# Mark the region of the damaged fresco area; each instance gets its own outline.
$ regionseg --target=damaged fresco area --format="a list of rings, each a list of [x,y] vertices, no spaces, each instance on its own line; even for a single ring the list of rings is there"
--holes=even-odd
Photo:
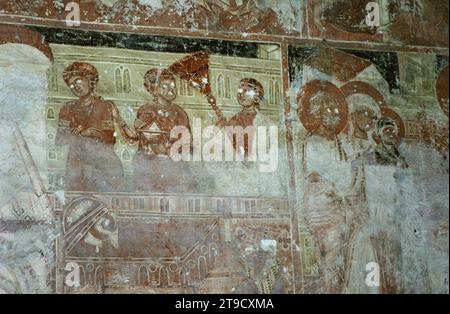
[[[305,292],[336,293],[448,293],[448,86],[444,87],[444,81],[448,80],[448,57],[428,54],[378,52],[292,47],[290,51],[291,81],[290,95],[294,128],[294,142],[298,196],[298,205],[301,219],[300,226],[303,244],[302,250],[305,285]],[[380,265],[380,287],[371,287],[361,282],[360,277],[371,261]]]
[[[70,37],[61,29],[35,28],[34,34],[39,34],[49,41],[44,50],[51,50],[51,61],[31,42],[27,45],[11,43],[2,45],[2,126],[7,132],[4,155],[2,207],[0,213],[5,244],[2,254],[3,291],[10,293],[34,292],[45,293],[116,293],[124,292],[147,293],[293,293],[292,251],[286,176],[287,169],[282,101],[280,51],[279,45],[180,39],[167,45],[168,38],[120,35],[113,40],[112,34],[103,34],[104,46],[99,46],[86,39],[99,35],[94,32],[75,32]],[[15,92],[25,85],[21,78],[27,70],[27,91],[35,97],[21,97]],[[30,276],[15,264],[20,258],[25,258],[23,267],[29,269]],[[240,127],[246,134],[228,133],[230,127]],[[17,251],[18,241],[34,240]],[[226,160],[225,146],[231,149],[233,159]],[[172,155],[181,152],[186,160],[173,160]],[[188,132],[172,135],[174,128],[182,128]],[[40,287],[29,286],[29,281],[37,278]],[[137,41],[150,44],[140,50]],[[262,131],[253,131],[246,127],[263,127]],[[178,135],[188,138],[183,143]]]
[[[157,30],[162,27],[173,30],[204,34],[208,37],[209,32],[218,32],[230,36],[245,38],[251,35],[283,35],[295,39],[313,39],[340,40],[353,42],[384,43],[433,47],[448,47],[448,0],[378,0],[374,1],[362,0],[197,0],[82,0],[75,2],[79,6],[81,24],[101,23],[113,29],[122,26],[136,28],[141,26]],[[9,0],[0,2],[0,14],[13,20],[18,16],[38,18],[49,23],[57,22],[60,26],[65,22],[71,8],[67,9],[69,1],[55,0],[16,1]]]
[[[442,0],[381,0],[369,2],[376,4],[374,12],[373,5],[368,7],[369,1],[361,0],[348,1],[344,0],[309,0],[307,4],[306,14],[308,21],[307,25],[309,37],[319,37],[334,40],[384,42],[405,45],[435,46],[444,47],[448,46],[448,1]],[[367,23],[368,16],[373,23]]]
[[[367,25],[367,1],[313,0],[79,0],[81,25],[70,27],[66,22],[68,0],[0,1],[0,130],[2,134],[0,161],[0,293],[49,293],[66,294],[113,293],[278,294],[339,293],[448,293],[448,174],[448,76],[448,2],[439,0],[377,0],[380,26]]]
[[[284,33],[300,33],[302,25],[302,10],[303,4],[301,0],[171,0],[83,0],[77,1],[81,10],[81,20],[87,22],[117,24],[141,26],[149,26],[168,27],[176,29],[184,29],[192,31],[203,30],[210,31],[241,32],[273,34]],[[31,3],[20,1],[7,1],[0,4],[0,10],[4,13],[9,13],[57,19],[62,21],[66,19],[67,14],[65,10],[66,2],[59,0],[38,0]]]

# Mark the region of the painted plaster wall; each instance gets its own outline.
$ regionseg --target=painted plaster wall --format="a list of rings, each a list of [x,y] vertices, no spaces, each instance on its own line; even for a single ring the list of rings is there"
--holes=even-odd
[[[379,1],[382,26],[374,30],[363,25],[365,1],[142,1],[80,1],[81,27],[66,27],[64,1],[3,1],[0,6],[0,128],[2,132],[0,185],[0,293],[186,293],[448,293],[448,15],[442,14],[448,7],[447,1]],[[144,175],[133,167],[138,143],[129,143],[117,123],[114,127],[116,141],[111,151],[123,169],[124,181],[120,188],[109,183],[109,192],[90,188],[81,191],[67,188],[68,177],[75,171],[67,159],[74,152],[55,143],[63,118],[63,107],[78,100],[64,80],[65,68],[74,62],[91,63],[98,72],[97,97],[116,106],[127,125],[134,128],[139,109],[157,99],[144,87],[144,75],[152,67],[166,68],[197,51],[206,51],[209,55],[211,93],[228,120],[242,110],[238,95],[242,78],[253,78],[260,82],[264,93],[253,125],[278,127],[277,166],[273,173],[260,173],[257,163],[200,162],[179,167],[165,163],[149,183],[167,182],[165,176],[178,178],[174,184],[163,183],[163,190],[136,190],[134,180]],[[194,117],[200,118],[203,126],[215,124],[219,120],[204,95],[177,74],[175,80],[178,95],[174,103],[184,110],[194,128]],[[81,282],[79,287],[68,287],[64,267],[72,261],[80,266]],[[367,264],[375,262],[380,268],[380,285],[367,285]],[[95,181],[97,173],[118,170],[98,163],[79,178]],[[181,175],[189,168],[197,187],[174,192],[171,186],[187,186],[188,179]],[[130,89],[117,87],[117,72],[125,85],[124,69],[128,70]],[[88,153],[100,156],[110,150],[103,147]]]

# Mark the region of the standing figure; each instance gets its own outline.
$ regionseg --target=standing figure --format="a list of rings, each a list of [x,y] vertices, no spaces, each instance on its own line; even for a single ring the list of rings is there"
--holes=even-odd
[[[298,115],[306,131],[301,148],[302,156],[301,160],[302,172],[300,179],[304,188],[302,198],[302,214],[309,230],[313,236],[319,251],[319,273],[322,292],[329,293],[342,293],[346,291],[348,280],[348,271],[351,260],[355,226],[355,212],[350,208],[343,192],[350,184],[351,171],[347,153],[342,144],[343,137],[341,133],[348,124],[348,105],[345,96],[339,88],[330,82],[313,80],[303,86],[298,95]]]
[[[232,157],[235,162],[215,163],[207,163],[206,166],[210,172],[215,174],[216,185],[218,189],[223,189],[221,193],[235,195],[266,195],[279,193],[283,188],[282,181],[277,172],[261,172],[258,163],[257,143],[261,146],[262,140],[256,137],[261,135],[257,133],[258,126],[269,127],[274,124],[266,116],[259,111],[261,105],[265,102],[263,85],[257,80],[253,78],[243,78],[240,82],[237,91],[236,100],[242,108],[240,111],[228,119],[224,117],[222,113],[214,110],[218,119],[216,126],[222,129],[225,139],[225,154],[231,150],[233,156],[226,156],[226,158]],[[270,187],[265,184],[260,184],[268,180],[272,180],[277,188]],[[225,185],[224,182],[235,182],[235,178],[239,178],[239,184],[235,184]],[[266,145],[273,145],[273,140],[266,137]]]
[[[398,122],[401,119],[394,119],[398,114],[387,108],[383,108],[383,113],[393,113],[395,116],[384,115],[377,123],[377,128],[374,137],[378,144],[374,150],[375,159],[377,164],[399,166],[402,168],[407,168],[408,166],[404,157],[399,153],[399,146],[404,135],[404,131]]]
[[[332,83],[325,81],[313,80],[305,84],[299,92],[297,100],[298,104],[298,108],[297,113],[306,131],[301,146],[301,152],[302,180],[305,180],[307,176],[314,172],[318,173],[329,181],[335,183],[337,189],[341,191],[349,186],[350,180],[350,165],[348,162],[348,155],[342,142],[343,138],[342,132],[346,127],[349,119],[348,105],[345,96],[339,88]]]
[[[399,192],[405,184],[409,184],[410,180],[400,179],[404,176],[408,176],[408,172],[402,172],[401,168],[409,168],[406,160],[400,153],[399,148],[405,133],[405,127],[401,118],[396,112],[388,107],[380,107],[380,117],[374,124],[370,124],[374,144],[359,155],[352,161],[353,185],[353,193],[347,194],[347,199],[351,200],[353,210],[358,216],[358,227],[362,227],[357,239],[358,246],[354,249],[355,255],[360,262],[353,277],[353,285],[357,286],[358,274],[362,269],[362,265],[374,260],[378,263],[383,271],[380,275],[380,288],[375,290],[384,293],[401,293],[403,287],[397,276],[403,255],[397,255],[402,245],[401,240],[397,235],[406,223],[404,218],[398,219],[401,215],[398,210],[403,193]],[[372,184],[375,182],[383,182],[383,184]],[[377,199],[376,195],[384,195]],[[407,238],[402,234],[402,240]]]
[[[187,162],[174,162],[170,156],[170,147],[179,139],[170,137],[171,130],[175,127],[185,127],[190,131],[189,117],[181,107],[173,103],[177,96],[176,82],[172,73],[165,69],[153,68],[146,73],[144,85],[148,92],[153,95],[153,102],[139,108],[134,126],[136,134],[134,138],[140,144],[134,159],[135,189],[139,191],[166,192],[188,192],[196,189],[196,184],[191,170]]]
[[[93,65],[82,62],[76,62],[65,68],[63,76],[66,83],[70,88],[72,92],[78,99],[68,103],[60,110],[56,142],[57,146],[69,145],[69,149],[65,177],[65,190],[74,191],[93,191],[104,192],[117,191],[122,188],[123,172],[122,165],[114,150],[114,145],[116,141],[114,123],[114,113],[117,109],[113,103],[105,100],[96,94],[95,90],[99,79],[98,71]]]
[[[363,155],[372,150],[376,144],[373,138],[375,132],[378,119],[381,114],[380,108],[378,105],[364,102],[362,103],[352,104],[351,109],[350,119],[347,142],[346,150],[351,164],[352,182],[346,194],[354,206],[361,208],[366,208],[366,185],[365,162]]]
[[[261,103],[264,98],[264,89],[261,83],[255,79],[251,78],[245,78],[240,81],[240,85],[238,89],[237,98],[238,103],[242,106],[242,110],[225,123],[218,122],[218,126],[242,127],[244,130],[248,127],[255,127],[255,129],[251,130],[247,133],[247,138],[242,142],[238,142],[235,134],[227,133],[228,137],[232,142],[234,149],[241,152],[247,160],[250,151],[257,148],[252,146],[256,128],[260,124],[257,118],[260,118],[258,112]]]

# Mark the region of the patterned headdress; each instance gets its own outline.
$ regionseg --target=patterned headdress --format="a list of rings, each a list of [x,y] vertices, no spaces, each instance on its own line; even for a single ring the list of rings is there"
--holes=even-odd
[[[92,86],[96,85],[99,79],[99,75],[97,69],[92,65],[88,63],[84,62],[75,62],[66,67],[63,73],[63,78],[66,84],[69,85],[69,82],[72,77],[77,76],[88,78]]]

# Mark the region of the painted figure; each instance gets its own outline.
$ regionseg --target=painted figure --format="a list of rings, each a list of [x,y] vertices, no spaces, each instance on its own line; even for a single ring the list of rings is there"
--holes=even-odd
[[[305,84],[300,91],[297,98],[298,106],[298,116],[303,125],[306,130],[305,138],[301,146],[302,160],[302,169],[303,179],[313,172],[318,172],[328,180],[336,184],[337,189],[341,191],[349,186],[350,180],[348,180],[350,169],[348,161],[348,155],[342,142],[343,139],[342,132],[348,124],[348,105],[345,96],[340,89],[331,82],[325,81],[313,80]],[[333,166],[333,172],[329,171],[332,164]],[[312,156],[320,156],[320,158],[312,158]]]
[[[152,102],[139,108],[134,126],[136,134],[129,137],[139,143],[139,147],[134,159],[135,180],[134,178],[135,189],[139,191],[168,192],[186,192],[194,190],[196,186],[195,180],[187,162],[174,162],[170,156],[170,148],[179,138],[170,138],[170,133],[173,128],[179,126],[185,127],[190,130],[189,118],[186,112],[179,106],[173,103],[177,96],[176,82],[172,73],[165,69],[154,68],[148,71],[145,76],[145,88],[154,97]]]
[[[122,188],[123,171],[121,162],[114,151],[114,145],[116,141],[114,123],[114,111],[117,110],[112,102],[105,100],[96,94],[96,88],[99,78],[97,70],[93,65],[82,62],[76,62],[65,68],[63,76],[67,85],[78,99],[68,103],[60,110],[58,129],[56,139],[56,146],[69,145],[68,157],[66,166],[65,185],[65,190],[74,191],[97,191],[101,192],[116,191]]]
[[[373,106],[373,110],[379,110],[379,118],[372,123],[368,123],[368,108],[366,104],[366,110],[361,111],[365,119],[359,118],[360,127],[367,129],[368,134],[367,141],[368,148],[356,155],[352,162],[352,185],[346,196],[350,203],[353,212],[361,217],[359,221],[359,234],[355,234],[356,245],[354,258],[368,262],[375,259],[380,266],[384,270],[380,277],[381,283],[378,291],[382,293],[400,293],[402,288],[395,275],[397,267],[400,262],[397,256],[400,244],[395,235],[396,230],[391,227],[397,224],[401,225],[405,222],[397,222],[392,214],[395,210],[392,200],[396,198],[401,186],[407,182],[396,181],[396,176],[401,172],[401,168],[407,168],[408,166],[404,158],[400,155],[399,148],[404,132],[404,125],[399,115],[390,108]],[[374,176],[382,177],[383,175],[388,178],[383,183],[387,187],[392,184],[388,191],[378,192],[386,201],[386,205],[382,202],[374,203],[373,198],[377,194],[374,189],[384,189],[369,183],[382,181]],[[372,222],[380,219],[384,224],[379,223],[375,229]],[[355,273],[362,268],[356,268]]]
[[[323,293],[346,293],[351,265],[354,239],[364,218],[365,212],[356,210],[352,203],[353,199],[347,197],[346,191],[351,185],[351,166],[348,152],[353,150],[345,146],[345,136],[341,133],[349,127],[349,111],[346,96],[339,88],[332,83],[327,81],[312,80],[305,84],[298,96],[298,115],[306,131],[305,139],[301,148],[302,156],[302,183],[305,188],[303,195],[303,215],[309,230],[314,238],[319,251],[319,276],[320,286]],[[360,127],[366,130],[366,126],[358,125],[355,119],[349,130],[363,138],[365,133],[354,130]],[[364,110],[360,112],[358,107],[357,112],[365,117]]]
[[[366,180],[365,167],[366,161],[362,156],[373,149],[376,145],[374,138],[378,119],[381,117],[381,111],[380,104],[386,105],[386,103],[381,93],[371,85],[359,81],[355,81],[347,84],[341,88],[346,96],[351,113],[349,123],[345,131],[348,135],[345,144],[345,149],[351,162],[352,183],[346,194],[353,206],[366,209]]]
[[[383,108],[382,112],[383,116],[377,123],[376,131],[374,136],[378,144],[374,150],[376,162],[381,165],[390,165],[399,166],[406,169],[408,166],[403,156],[400,155],[399,146],[404,135],[404,126],[400,117],[392,110],[388,108]]]
[[[244,129],[251,126],[257,127],[259,115],[260,104],[264,99],[264,89],[261,83],[255,79],[251,78],[245,78],[240,81],[240,84],[237,94],[237,101],[242,106],[242,110],[225,123],[218,122],[218,125],[222,127],[227,126],[235,127],[239,126]],[[247,158],[254,147],[252,146],[255,132],[249,132],[247,139],[242,143],[237,141],[235,134],[228,134],[228,137],[232,142],[234,149],[240,151]]]

